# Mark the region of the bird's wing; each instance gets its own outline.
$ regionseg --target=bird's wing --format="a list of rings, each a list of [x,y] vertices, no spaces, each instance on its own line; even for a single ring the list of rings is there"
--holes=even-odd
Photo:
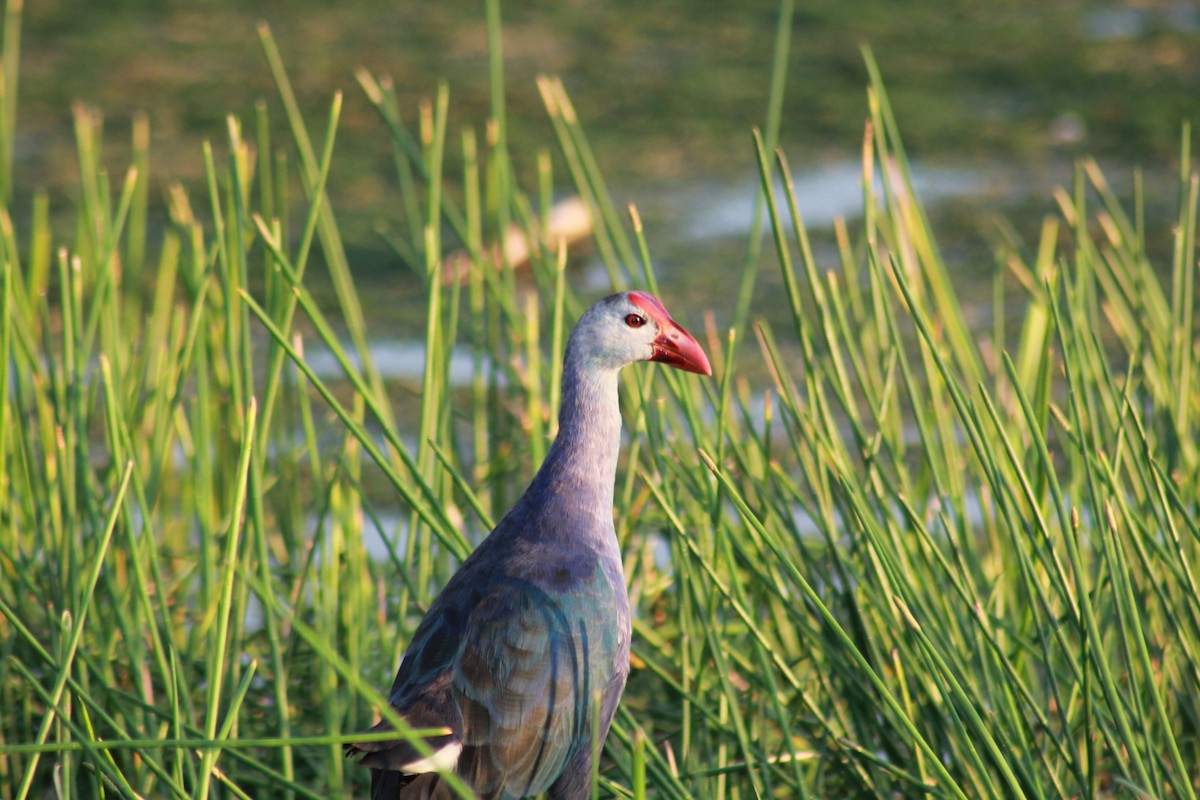
[[[451,680],[463,720],[463,748],[457,770],[476,791],[485,796],[522,796],[544,792],[587,739],[593,693],[605,687],[591,685],[590,678],[601,665],[590,663],[601,655],[592,640],[587,621],[591,613],[603,613],[585,586],[576,585],[573,591],[552,593],[529,582],[509,580],[495,584],[485,601],[473,609]]]
[[[522,796],[544,792],[591,737],[591,709],[601,696],[611,693],[610,678],[618,659],[620,627],[608,623],[617,616],[613,590],[594,557],[580,553],[537,581],[519,578],[492,563],[458,572],[416,631],[398,671],[390,699],[391,706],[413,727],[447,727],[449,734],[425,741],[441,760],[431,762],[404,741],[360,742],[347,752],[364,754],[362,765],[409,774],[451,767],[481,796]],[[387,730],[385,722],[374,730]]]
[[[452,675],[454,662],[462,643],[461,617],[451,609],[446,612],[429,614],[415,632],[399,668],[389,703],[411,728],[445,728],[446,734],[423,740],[433,755],[427,756],[403,739],[360,742],[346,746],[347,756],[363,754],[362,764],[373,769],[410,773],[418,773],[453,767],[461,747],[462,719],[453,698]],[[372,733],[394,730],[385,719],[368,731]]]

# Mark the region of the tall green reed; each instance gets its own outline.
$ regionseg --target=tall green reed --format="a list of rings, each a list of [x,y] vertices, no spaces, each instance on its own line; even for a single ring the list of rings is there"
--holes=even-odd
[[[880,73],[870,54],[860,222],[838,222],[833,263],[819,262],[800,215],[786,157],[774,147],[785,74],[777,58],[759,156],[763,210],[791,314],[787,331],[756,320],[750,300],[767,257],[751,237],[731,332],[706,331],[717,375],[707,383],[656,369],[631,370],[622,380],[628,439],[617,489],[617,521],[635,613],[633,673],[598,775],[601,796],[678,798],[880,796],[1195,797],[1199,606],[1197,591],[1194,284],[1197,187],[1185,130],[1170,265],[1155,265],[1148,254],[1140,179],[1130,214],[1093,162],[1085,161],[1030,251],[1002,240],[995,257],[994,332],[973,330],[919,198]],[[0,796],[321,797],[364,786],[365,772],[343,762],[340,745],[373,722],[401,650],[438,588],[523,487],[554,432],[563,332],[587,302],[572,289],[567,248],[543,235],[553,188],[568,181],[590,209],[596,250],[614,287],[656,286],[650,231],[615,207],[574,106],[558,80],[539,81],[558,149],[541,157],[529,192],[508,157],[498,3],[487,4],[492,110],[481,129],[449,130],[447,86],[412,115],[383,76],[357,75],[394,147],[400,231],[389,241],[422,278],[426,357],[416,409],[407,409],[372,357],[371,335],[328,193],[342,98],[333,98],[321,139],[313,140],[268,29],[259,34],[285,110],[286,137],[260,104],[249,128],[230,116],[225,141],[204,147],[204,186],[168,190],[169,225],[150,237],[149,128],[135,122],[131,168],[115,183],[103,166],[100,116],[81,106],[74,113],[81,181],[73,231],[53,227],[45,195],[34,195],[28,228],[13,226],[11,186],[0,222],[4,301],[0,305],[0,630]],[[10,175],[20,3],[7,4],[0,160]],[[515,225],[531,243],[528,273],[518,273],[496,245]],[[442,255],[453,246],[466,251],[463,281],[445,281]],[[450,355],[470,353],[468,383],[451,381]],[[317,373],[309,357],[319,347],[334,357],[339,374]],[[786,55],[793,4],[782,4],[777,48]],[[325,269],[333,300],[314,295],[314,269]],[[1025,309],[1015,332],[1000,325],[1010,303]],[[751,380],[755,344],[771,382]],[[461,173],[447,170],[449,147],[461,154]]]

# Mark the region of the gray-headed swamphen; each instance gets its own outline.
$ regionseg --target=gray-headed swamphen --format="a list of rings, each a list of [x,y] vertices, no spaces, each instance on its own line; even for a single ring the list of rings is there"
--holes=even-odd
[[[711,375],[710,363],[696,340],[672,319],[657,297],[635,290],[608,296],[585,312],[569,338],[564,357],[559,432],[536,476],[516,504],[461,566],[428,610],[404,653],[390,695],[390,706],[413,728],[445,728],[448,733],[425,741],[433,755],[424,757],[403,740],[365,742],[347,746],[348,755],[362,754],[361,763],[373,769],[372,800],[438,800],[455,796],[435,770],[453,770],[481,800],[510,800],[547,792],[551,800],[582,800],[589,796],[593,757],[607,733],[628,674],[631,627],[627,591],[611,514],[621,426],[618,398],[618,372],[636,361],[658,361],[689,372]],[[390,730],[385,721],[371,731]]]

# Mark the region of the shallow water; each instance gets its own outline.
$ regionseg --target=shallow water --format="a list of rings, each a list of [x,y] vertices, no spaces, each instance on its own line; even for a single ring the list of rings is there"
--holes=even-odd
[[[797,172],[792,178],[797,207],[806,227],[824,228],[832,226],[837,219],[856,219],[863,214],[862,166],[858,163],[845,161],[825,164]],[[744,236],[751,231],[760,182],[748,180],[737,186],[714,186],[704,191],[696,191],[682,204],[687,208],[680,221],[682,233],[699,241],[726,236]],[[914,164],[911,176],[914,190],[925,205],[933,207],[946,200],[960,197],[993,194],[999,182],[984,169],[963,167],[929,167]],[[787,231],[792,229],[784,186],[777,181],[773,192]],[[873,182],[875,198],[881,197],[882,179],[877,172]]]
[[[420,381],[423,376],[425,361],[425,345],[422,339],[374,339],[369,343],[371,359],[383,379]],[[343,373],[341,365],[329,349],[322,347],[312,347],[305,352],[305,361],[319,377],[325,379],[342,377]],[[452,386],[470,385],[475,373],[474,355],[462,347],[452,350],[449,361],[449,381]],[[363,361],[350,342],[342,342],[342,346],[346,351],[351,364],[361,371]]]
[[[1157,29],[1170,33],[1189,34],[1200,30],[1200,9],[1193,3],[1174,2],[1170,3],[1139,5],[1111,4],[1089,10],[1083,16],[1084,26],[1088,39],[1099,42],[1135,39],[1152,33]]]

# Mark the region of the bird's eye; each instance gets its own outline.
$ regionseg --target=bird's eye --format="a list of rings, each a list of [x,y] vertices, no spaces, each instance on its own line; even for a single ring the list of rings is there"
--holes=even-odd
[[[625,318],[625,323],[632,328],[638,328],[644,325],[646,321],[645,318],[637,314],[630,313]]]

